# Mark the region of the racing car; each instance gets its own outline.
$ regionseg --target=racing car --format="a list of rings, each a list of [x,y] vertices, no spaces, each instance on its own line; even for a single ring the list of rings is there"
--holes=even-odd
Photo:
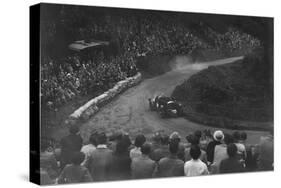
[[[151,99],[151,98],[148,99],[150,108],[150,110],[158,112],[162,118],[167,117],[178,117],[183,115],[182,104],[175,100],[174,98],[161,95],[160,96],[156,96],[156,97]]]

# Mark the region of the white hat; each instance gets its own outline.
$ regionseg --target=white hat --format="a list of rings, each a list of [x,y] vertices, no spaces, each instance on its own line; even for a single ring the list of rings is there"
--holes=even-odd
[[[214,132],[213,136],[216,141],[222,141],[224,138],[224,133],[220,130],[218,130]]]
[[[181,138],[178,132],[173,132],[170,136],[169,138],[172,139],[181,139]]]

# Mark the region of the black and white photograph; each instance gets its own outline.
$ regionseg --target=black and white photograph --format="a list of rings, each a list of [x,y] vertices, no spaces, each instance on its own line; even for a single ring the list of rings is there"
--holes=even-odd
[[[223,174],[274,171],[274,165],[274,17],[234,15],[228,14],[193,13],[188,11],[160,10],[45,3],[41,3],[30,7],[30,110],[30,156],[30,180],[41,185],[50,185],[163,178],[223,175]]]

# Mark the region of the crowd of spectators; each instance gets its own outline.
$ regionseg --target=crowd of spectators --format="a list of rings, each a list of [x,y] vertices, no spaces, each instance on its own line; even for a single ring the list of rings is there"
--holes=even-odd
[[[209,130],[191,132],[183,139],[178,132],[174,132],[170,135],[165,134],[165,132],[155,132],[150,139],[141,134],[137,135],[133,140],[127,133],[117,132],[113,135],[109,135],[102,131],[94,131],[91,135],[87,144],[83,145],[83,141],[79,133],[79,128],[75,125],[71,125],[69,135],[61,139],[60,143],[60,147],[55,149],[45,141],[41,144],[40,163],[41,184],[58,184],[88,182],[135,179],[162,177],[196,176],[213,174],[234,173],[269,170],[273,170],[273,132],[266,136],[262,136],[259,143],[255,145],[251,145],[247,143],[247,133],[235,131],[231,134],[218,130],[213,133]]]
[[[150,16],[143,16],[140,20],[136,17],[125,17],[119,16],[112,17],[108,16],[101,20],[104,22],[91,22],[84,27],[72,28],[77,38],[84,39],[95,38],[100,40],[104,36],[112,43],[118,52],[116,55],[106,55],[102,52],[87,54],[86,59],[82,52],[61,57],[52,57],[43,51],[41,66],[41,88],[42,104],[47,106],[53,110],[79,95],[86,95],[89,93],[93,93],[97,95],[109,88],[115,83],[130,76],[134,75],[137,71],[137,64],[138,58],[162,54],[178,55],[181,54],[189,54],[198,49],[224,50],[233,51],[239,49],[251,49],[260,45],[258,40],[249,35],[242,32],[237,29],[231,28],[223,34],[219,33],[207,26],[201,28],[208,40],[196,35],[196,32],[173,17],[162,18]],[[56,49],[57,45],[55,39],[50,39],[56,35],[55,24],[51,23],[49,29],[45,29],[47,33],[55,33],[47,35],[46,41],[55,41],[52,48]],[[49,26],[46,23],[44,27]]]
[[[113,58],[105,58],[102,52],[95,54],[94,56],[86,61],[82,61],[78,55],[73,56],[62,59],[63,63],[59,63],[54,60],[49,59],[44,61],[41,68],[41,81],[42,101],[51,109],[56,108],[72,99],[76,96],[81,95],[86,95],[92,92],[98,94],[114,86],[115,83],[128,77],[133,76],[136,72],[136,66],[134,62],[127,54]]]

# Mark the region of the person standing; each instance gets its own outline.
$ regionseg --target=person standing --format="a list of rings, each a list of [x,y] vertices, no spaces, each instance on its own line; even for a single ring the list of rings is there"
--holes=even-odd
[[[191,134],[193,135],[190,135],[186,137],[187,141],[191,144],[191,146],[185,149],[185,161],[188,161],[192,159],[191,155],[190,154],[191,147],[195,145],[200,147],[199,144],[200,142],[198,136]],[[201,153],[199,157],[201,161],[207,164],[207,156],[205,151],[201,149],[200,148]]]
[[[82,163],[83,166],[86,166],[88,161],[89,161],[89,159],[91,155],[96,148],[97,143],[96,140],[97,134],[91,134],[90,138],[89,139],[89,144],[83,146],[81,150],[81,153],[82,151],[85,155],[85,159]]]
[[[154,133],[152,137],[152,141],[151,150],[153,151],[161,147],[161,142],[162,132],[158,131]]]
[[[179,144],[178,142],[172,141],[171,143],[170,141],[169,147],[170,155],[167,157],[165,157],[160,160],[158,165],[155,171],[154,176],[159,177],[166,177],[183,176],[184,174],[184,162],[178,158],[177,153],[178,155]]]
[[[217,131],[215,131],[213,135],[213,141],[210,141],[208,145],[207,144],[207,149],[206,154],[207,152],[207,157],[208,165],[212,164],[214,159],[214,152],[216,145],[218,145],[222,144],[221,141],[222,139],[223,141],[224,136],[223,132],[219,130]]]
[[[162,135],[161,138],[161,143],[160,147],[155,149],[155,150],[151,152],[150,157],[153,160],[157,162],[162,158],[169,156],[169,136],[167,135]]]
[[[90,159],[89,158],[88,168],[94,181],[105,181],[109,179],[110,179],[110,167],[112,163],[112,150],[108,149],[107,144],[107,137],[105,133],[99,133],[98,137],[97,138],[97,142],[98,144],[96,148],[92,153]]]
[[[140,157],[141,155],[141,146],[145,143],[146,139],[144,135],[140,134],[136,136],[134,144],[135,147],[130,150],[130,157],[132,160],[137,157]]]
[[[68,183],[72,183],[91,182],[92,180],[91,175],[86,167],[80,165],[83,161],[85,158],[85,154],[81,152],[78,152],[74,154],[71,160],[71,164],[67,164],[62,171],[57,181],[60,184]]]
[[[131,172],[130,168],[131,164],[131,159],[128,152],[128,145],[125,140],[122,140],[116,144],[116,149],[114,153],[113,151],[112,162],[110,168],[110,179],[113,180],[121,180],[130,179],[131,177]]]
[[[222,144],[216,146],[214,152],[214,160],[212,165],[211,166],[211,173],[214,174],[219,173],[219,168],[221,161],[227,158],[228,158],[227,151],[227,145],[234,142],[232,135],[228,134],[226,134],[223,136],[223,140],[221,140]]]
[[[141,150],[142,154],[140,157],[136,158],[134,158],[131,165],[132,177],[133,179],[137,179],[152,178],[153,174],[154,171],[156,166],[156,162],[150,159],[149,156],[149,155],[151,151],[151,145],[147,143],[146,143],[142,145]]]
[[[71,124],[69,130],[70,134],[67,136],[63,137],[60,143],[61,145],[61,168],[63,169],[66,164],[70,164],[74,154],[75,153],[80,151],[82,146],[83,141],[79,133],[79,128],[77,125]]]
[[[243,162],[245,165],[245,161],[247,156],[246,149],[245,145],[241,142],[241,133],[237,131],[236,130],[233,134],[234,142],[237,148],[237,151],[238,155],[236,155],[240,158],[241,162]]]
[[[265,136],[263,136],[260,138],[260,142],[258,146],[259,155],[258,160],[258,166],[259,170],[267,171],[269,170],[273,170],[274,154],[273,150],[274,146],[273,139],[273,128],[272,128],[269,135]]]
[[[51,150],[47,141],[43,139],[42,140],[40,147],[41,150],[40,155],[40,167],[42,172],[46,172],[50,178],[50,179],[54,180],[58,175],[59,171],[58,164],[56,158],[54,154]]]
[[[189,153],[192,159],[186,162],[185,161],[184,168],[184,172],[185,176],[194,176],[205,175],[209,174],[208,169],[206,164],[200,160],[201,150],[199,146],[197,145],[192,145]]]
[[[173,142],[178,143],[178,151],[177,155],[180,160],[184,161],[185,155],[185,147],[183,143],[181,141],[181,137],[178,132],[173,132],[170,136],[170,142]]]
[[[235,144],[232,143],[227,146],[227,150],[228,158],[221,161],[219,169],[219,173],[232,173],[243,172],[244,170],[244,168],[243,163],[241,163],[237,155],[238,155],[237,151],[238,151],[236,144]]]

